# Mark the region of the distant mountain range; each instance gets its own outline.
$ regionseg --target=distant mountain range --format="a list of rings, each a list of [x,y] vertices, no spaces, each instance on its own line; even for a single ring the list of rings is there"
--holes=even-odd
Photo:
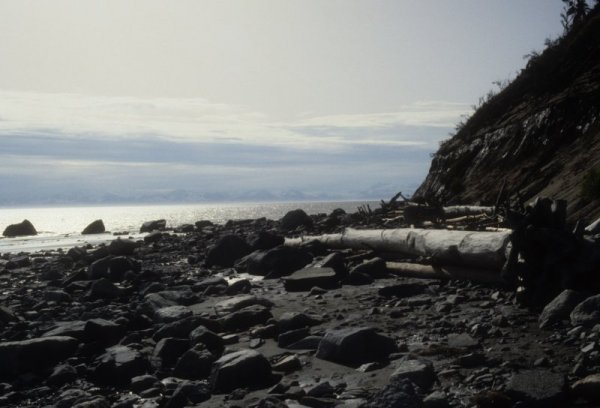
[[[251,189],[242,191],[210,192],[181,189],[141,193],[137,192],[125,193],[83,191],[73,192],[49,193],[31,191],[15,196],[0,196],[0,206],[49,205],[94,204],[102,205],[113,204],[165,204],[215,202],[271,202],[310,201],[378,200],[382,199],[387,200],[400,190],[409,195],[416,189],[416,185],[401,189],[397,186],[381,183],[362,190],[343,192],[303,191],[293,189],[278,191],[272,191],[265,189]]]

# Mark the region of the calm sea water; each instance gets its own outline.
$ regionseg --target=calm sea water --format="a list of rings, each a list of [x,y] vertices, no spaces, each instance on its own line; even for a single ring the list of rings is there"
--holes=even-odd
[[[202,220],[207,220],[221,224],[229,220],[261,218],[279,219],[288,211],[302,207],[308,214],[328,213],[337,208],[341,208],[348,212],[356,212],[358,206],[368,204],[374,209],[378,203],[371,201],[354,201],[350,202],[308,202],[286,203],[238,203],[122,206],[75,207],[26,208],[0,208],[0,232],[9,225],[27,219],[36,227],[39,235],[32,237],[0,238],[0,253],[27,251],[28,252],[61,248],[67,248],[88,243],[95,244],[108,241],[115,238],[111,233],[83,237],[80,233],[88,224],[97,219],[102,219],[107,230],[111,232],[125,232],[134,237],[139,237],[138,231],[143,222],[158,219],[165,219],[168,226],[173,227]]]

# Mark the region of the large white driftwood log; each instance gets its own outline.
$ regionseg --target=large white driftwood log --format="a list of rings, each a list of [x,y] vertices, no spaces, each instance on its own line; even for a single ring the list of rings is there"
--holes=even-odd
[[[291,246],[314,240],[318,240],[330,248],[372,249],[382,252],[398,253],[413,256],[420,256],[433,257],[439,264],[455,265],[494,270],[500,270],[505,263],[510,243],[509,239],[510,231],[490,232],[482,232],[447,230],[419,229],[394,229],[360,230],[349,228],[338,234],[326,234],[318,236],[306,236],[298,238],[286,238],[285,244]]]

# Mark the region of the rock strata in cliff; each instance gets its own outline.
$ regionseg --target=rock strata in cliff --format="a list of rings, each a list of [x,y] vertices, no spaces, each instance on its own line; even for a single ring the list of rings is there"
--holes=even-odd
[[[550,46],[541,54],[532,58],[526,67],[512,83],[478,109],[452,138],[442,143],[434,157],[427,178],[415,193],[415,198],[432,202],[453,203],[475,203],[494,204],[504,186],[505,198],[529,200],[541,195],[569,201],[568,215],[571,220],[579,218],[596,219],[600,213],[600,194],[587,194],[582,187],[600,162],[600,111],[598,103],[600,99],[600,8],[596,7],[589,15],[586,21]]]

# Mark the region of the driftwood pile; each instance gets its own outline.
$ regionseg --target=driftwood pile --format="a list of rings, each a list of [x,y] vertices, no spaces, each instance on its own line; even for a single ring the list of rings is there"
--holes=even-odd
[[[584,228],[581,222],[571,230],[566,223],[566,201],[540,198],[528,205],[506,203],[502,206],[432,206],[411,202],[399,193],[388,202],[382,201],[380,209],[373,210],[369,207],[359,208],[359,215],[371,219],[379,216],[383,229],[357,229],[349,228],[337,233],[286,239],[286,245],[296,246],[315,240],[330,248],[346,248],[372,250],[386,258],[388,271],[405,276],[469,280],[510,286],[517,290],[520,299],[531,305],[544,305],[564,289],[600,292],[600,234],[600,220]]]

